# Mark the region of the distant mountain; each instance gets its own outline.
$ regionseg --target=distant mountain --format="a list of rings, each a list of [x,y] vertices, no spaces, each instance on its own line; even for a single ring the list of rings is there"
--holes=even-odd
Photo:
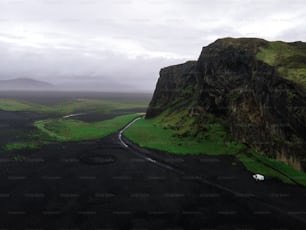
[[[0,80],[0,90],[44,90],[50,90],[54,89],[54,85],[50,84],[50,83],[33,79],[29,78],[15,78],[17,79],[4,80]]]

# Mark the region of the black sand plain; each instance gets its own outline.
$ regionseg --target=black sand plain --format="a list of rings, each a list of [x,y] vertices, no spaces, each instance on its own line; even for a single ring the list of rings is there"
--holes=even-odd
[[[269,177],[263,182],[254,181],[250,172],[246,171],[240,162],[229,156],[181,156],[140,148],[124,138],[128,148],[121,145],[117,133],[99,140],[93,141],[58,143],[51,143],[38,150],[22,150],[17,153],[25,157],[23,161],[14,161],[11,157],[12,153],[1,151],[0,160],[0,229],[168,229],[306,229],[306,189],[295,185],[287,185]],[[32,131],[32,124],[34,120],[43,119],[45,115],[27,112],[10,112],[0,111],[0,144],[13,140],[17,141],[25,138],[20,130]],[[106,119],[102,114],[92,114],[82,118],[88,121]]]

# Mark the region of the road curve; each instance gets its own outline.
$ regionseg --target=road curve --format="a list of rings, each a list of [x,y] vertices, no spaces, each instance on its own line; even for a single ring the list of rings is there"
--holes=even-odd
[[[88,113],[77,113],[73,114],[69,114],[62,117],[65,119],[72,117],[75,117],[83,115],[86,115]]]
[[[163,163],[151,158],[151,157],[146,156],[141,153],[139,153],[134,151],[130,148],[129,150],[133,152],[133,153],[139,157],[144,159],[147,160],[147,161],[159,166],[160,167],[174,171],[180,172],[178,170],[167,164]],[[118,136],[118,137],[120,144],[126,148],[127,148],[131,147],[123,140],[123,133],[129,128],[136,122],[141,119],[144,119],[145,115],[137,118],[136,118],[128,124],[121,130],[119,131]],[[181,171],[180,174],[182,173]]]
[[[136,118],[125,126],[124,128],[120,130],[118,134],[118,138],[120,142],[123,146],[127,148],[129,146],[123,141],[122,137],[123,133],[131,126],[137,121],[145,117],[143,116]]]

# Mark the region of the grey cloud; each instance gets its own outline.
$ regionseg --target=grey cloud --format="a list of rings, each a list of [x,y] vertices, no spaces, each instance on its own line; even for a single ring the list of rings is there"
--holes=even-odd
[[[92,84],[105,90],[105,86],[110,89],[122,88],[127,87],[134,90],[153,90],[158,76],[159,69],[165,66],[195,59],[199,56],[202,47],[221,37],[259,36],[271,40],[306,40],[306,30],[303,24],[306,18],[306,6],[302,0],[283,1],[275,0],[217,0],[213,1],[195,0],[151,0],[147,1],[135,0],[67,0],[63,1],[55,0],[1,0],[0,7],[0,79],[19,77],[31,77],[42,80],[46,80],[56,84],[85,85],[88,89]]]

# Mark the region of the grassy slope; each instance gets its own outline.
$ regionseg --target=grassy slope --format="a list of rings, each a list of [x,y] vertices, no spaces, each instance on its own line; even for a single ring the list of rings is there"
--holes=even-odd
[[[274,177],[286,183],[297,183],[306,186],[306,174],[298,171],[284,163],[271,159],[261,155],[241,144],[230,141],[223,126],[211,117],[208,120],[206,130],[195,136],[189,136],[194,134],[192,119],[186,117],[184,110],[183,112],[174,114],[164,113],[157,118],[151,119],[142,119],[137,122],[125,132],[125,136],[142,147],[146,147],[159,150],[166,151],[170,153],[181,154],[204,154],[213,155],[228,154],[236,156],[250,172],[262,174],[266,176]],[[184,119],[184,117],[190,121],[180,126],[179,121],[180,119]],[[186,131],[188,126],[190,131]]]
[[[260,48],[260,52],[257,55],[257,59],[258,59],[272,66],[276,67],[279,72],[282,76],[299,84],[304,86],[306,89],[306,45],[302,43],[287,43],[278,41],[276,42],[270,42],[268,46]]]
[[[208,135],[213,136],[206,139],[197,138],[191,137],[182,137],[176,132],[172,129],[166,128],[161,126],[159,122],[155,119],[146,120],[142,119],[126,131],[125,134],[130,140],[134,141],[143,147],[148,147],[153,149],[157,149],[165,151],[172,153],[181,154],[200,154],[202,153],[214,155],[222,154],[226,154],[229,149],[232,151],[238,150],[240,146],[234,143],[228,143],[221,140],[223,135],[223,131],[218,131],[219,127],[214,127],[209,131]],[[216,139],[212,138],[217,137]]]
[[[50,119],[46,120],[36,121],[34,125],[42,132],[47,134],[52,140],[63,141],[76,141],[89,140],[101,138],[113,133],[124,127],[128,123],[140,115],[138,114],[131,114],[127,115],[124,115],[116,117],[115,118],[98,122],[93,122],[89,123],[77,120],[69,119]]]

